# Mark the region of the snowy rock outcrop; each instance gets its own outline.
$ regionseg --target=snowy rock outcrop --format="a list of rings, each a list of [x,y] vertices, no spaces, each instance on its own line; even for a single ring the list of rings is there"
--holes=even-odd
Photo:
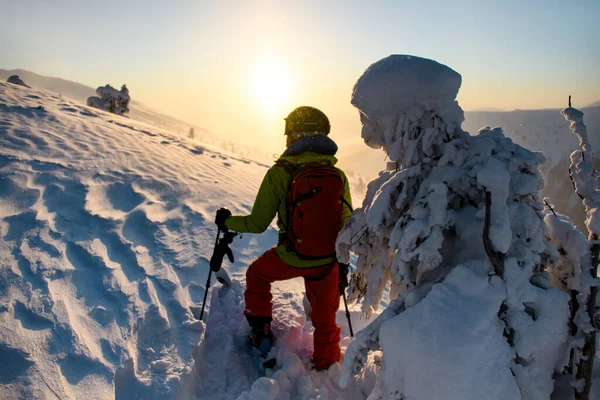
[[[387,309],[357,336],[346,352],[341,385],[347,385],[366,363],[369,351],[382,350],[383,366],[372,398],[449,399],[483,398],[490,399],[549,399],[554,389],[553,373],[561,372],[568,359],[568,295],[551,285],[544,267],[556,261],[557,251],[547,239],[547,228],[543,221],[545,214],[538,192],[544,185],[539,169],[544,155],[522,148],[504,135],[501,128],[482,128],[475,137],[462,130],[463,112],[456,100],[462,77],[450,68],[431,60],[405,55],[393,55],[370,66],[356,83],[351,101],[359,110],[363,126],[362,136],[368,146],[384,149],[392,164],[370,183],[362,207],[356,210],[338,238],[338,259],[348,263],[350,250],[358,254],[357,271],[351,281],[350,298],[363,297],[363,313],[368,316],[378,307],[385,288],[389,287],[392,301]]]
[[[113,113],[121,115],[127,115],[129,112],[129,104],[130,100],[129,91],[125,85],[122,86],[120,91],[107,84],[106,86],[97,88],[96,93],[99,97],[92,96],[87,99],[87,105],[96,108]]]
[[[25,83],[18,75],[11,75],[7,80],[8,83],[10,83],[21,86],[29,88],[31,87]]]

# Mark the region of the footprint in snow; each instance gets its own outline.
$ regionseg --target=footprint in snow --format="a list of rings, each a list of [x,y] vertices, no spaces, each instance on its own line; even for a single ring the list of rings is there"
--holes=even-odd
[[[117,182],[108,186],[106,194],[114,209],[124,212],[129,212],[144,201],[145,197],[136,192],[130,184]]]
[[[113,378],[113,374],[110,369],[99,361],[90,358],[82,354],[69,354],[58,361],[62,374],[70,384],[75,385],[79,383],[85,377],[93,374],[104,376],[108,382],[112,382]]]

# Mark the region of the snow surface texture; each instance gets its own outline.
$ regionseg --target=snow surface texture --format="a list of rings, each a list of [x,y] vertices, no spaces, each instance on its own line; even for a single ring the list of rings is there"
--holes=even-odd
[[[529,151],[504,136],[501,128],[483,128],[473,137],[461,129],[463,114],[455,99],[461,82],[460,74],[437,62],[410,56],[395,55],[379,61],[368,68],[355,85],[352,102],[360,111],[363,124],[362,137],[369,146],[382,146],[397,167],[383,172],[370,184],[362,208],[356,210],[338,239],[338,257],[345,262],[351,250],[359,254],[356,277],[351,288],[351,299],[365,293],[363,312],[367,315],[376,310],[385,287],[390,284],[391,305],[369,326],[359,333],[347,350],[341,384],[348,385],[367,360],[369,351],[382,349],[383,367],[373,398],[444,399],[548,399],[554,389],[552,374],[563,370],[568,354],[568,296],[550,285],[548,275],[542,272],[545,263],[556,255],[556,249],[547,241],[543,207],[537,194],[544,184],[538,166],[544,159],[542,154]],[[485,218],[489,218],[488,250],[497,262],[491,265],[482,238]]]
[[[94,96],[87,98],[87,105],[96,108],[116,114],[121,115],[127,115],[129,112],[129,104],[130,100],[129,91],[124,84],[119,92],[108,84],[103,87],[98,87],[96,90],[98,97]]]
[[[145,398],[194,397],[181,389],[194,364],[193,353],[203,346],[202,338],[215,336],[191,315],[201,306],[216,230],[213,223],[215,211],[225,204],[236,213],[248,213],[268,166],[152,126],[87,107],[52,92],[0,83],[0,286],[0,398],[51,398],[70,399]],[[231,245],[237,261],[228,268],[233,277],[243,282],[247,265],[276,242],[276,230],[271,228],[261,236],[245,235]],[[276,308],[302,310],[303,281],[291,281],[276,296]],[[330,379],[323,390],[318,382],[325,377],[300,376],[309,366],[303,363],[289,378],[300,385],[310,380],[313,391],[334,390]],[[239,378],[238,394],[251,389],[253,379],[231,376],[226,368],[218,370],[223,381]],[[200,368],[218,367],[223,356],[220,345],[218,357],[200,359],[195,365]],[[357,330],[361,328],[358,311],[352,313]],[[300,334],[294,329],[308,347],[310,332]],[[309,348],[298,345],[297,353],[307,354]],[[340,310],[338,318],[342,325],[346,319]],[[206,306],[209,318],[217,318],[211,314],[210,303]],[[296,352],[283,353],[282,361]]]
[[[29,87],[18,75],[11,75],[7,80],[8,83],[10,83],[21,86],[30,88]]]

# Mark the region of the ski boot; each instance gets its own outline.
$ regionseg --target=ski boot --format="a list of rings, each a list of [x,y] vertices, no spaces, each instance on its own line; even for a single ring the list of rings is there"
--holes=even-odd
[[[264,357],[268,354],[271,349],[273,345],[273,335],[270,328],[270,323],[264,323],[258,326],[253,326],[250,337],[250,341],[251,345],[257,349],[260,355]]]
[[[274,368],[276,364],[276,358],[269,358],[269,354],[274,344],[274,337],[270,328],[272,317],[266,317],[246,316],[252,332],[248,338],[248,346],[255,349],[258,353],[262,362],[262,364],[265,369],[270,368]]]

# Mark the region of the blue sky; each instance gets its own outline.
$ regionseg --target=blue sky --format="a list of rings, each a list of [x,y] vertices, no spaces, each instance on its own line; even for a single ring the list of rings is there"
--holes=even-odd
[[[279,105],[278,114],[285,114],[297,104],[311,104],[321,107],[332,117],[332,124],[347,130],[359,129],[357,114],[348,103],[353,84],[367,66],[390,54],[412,54],[437,60],[460,72],[464,80],[458,100],[466,110],[492,107],[504,109],[562,107],[568,94],[580,105],[600,100],[600,1],[374,1],[370,2],[336,1],[101,1],[59,1],[3,0],[0,4],[0,68],[23,68],[39,73],[77,81],[94,87],[108,83],[118,86],[126,82],[134,98],[219,133],[248,139],[247,131],[280,129],[282,116],[261,112],[252,94],[253,69],[266,57],[276,58],[284,65],[293,84],[288,97]]]

